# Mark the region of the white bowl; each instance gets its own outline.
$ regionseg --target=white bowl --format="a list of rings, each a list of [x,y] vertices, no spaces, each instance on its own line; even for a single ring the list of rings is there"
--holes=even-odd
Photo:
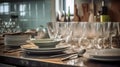
[[[56,47],[56,45],[61,41],[57,41],[52,39],[41,39],[37,40],[31,40],[34,44],[40,48],[52,48]]]

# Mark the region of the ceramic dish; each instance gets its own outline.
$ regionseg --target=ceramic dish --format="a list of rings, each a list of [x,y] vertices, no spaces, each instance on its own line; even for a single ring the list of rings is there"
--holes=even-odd
[[[54,50],[58,50],[67,49],[69,47],[63,47],[57,48],[59,47],[55,48],[23,48],[24,50],[37,51],[47,51]]]
[[[117,58],[119,56],[120,58],[120,49],[103,49],[101,50],[93,50],[89,51],[89,53],[91,56],[98,57],[111,57],[109,56],[114,57],[116,56]]]
[[[120,49],[103,49],[101,50],[91,50],[87,52],[89,56],[88,58],[90,59],[104,61],[120,61]]]
[[[59,48],[40,48],[34,49],[36,48],[33,49],[29,48],[31,49],[27,48],[23,48],[23,50],[25,53],[34,54],[51,54],[56,53],[56,54],[61,52],[65,52],[63,51],[67,50],[68,47],[63,47]]]
[[[60,41],[58,41],[51,39],[38,39],[40,40],[36,39],[38,40],[31,40],[31,42],[32,42],[37,46],[40,48],[48,48],[46,47],[51,48],[52,48],[56,46]]]
[[[120,58],[100,58],[92,57],[87,58],[91,60],[101,61],[105,61],[109,62],[116,61],[120,61]]]

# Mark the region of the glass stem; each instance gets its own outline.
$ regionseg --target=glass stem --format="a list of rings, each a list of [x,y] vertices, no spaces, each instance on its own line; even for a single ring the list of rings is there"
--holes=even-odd
[[[112,36],[110,36],[110,48],[112,48]]]
[[[102,45],[103,49],[105,49],[105,38],[103,38],[102,43],[103,47]]]

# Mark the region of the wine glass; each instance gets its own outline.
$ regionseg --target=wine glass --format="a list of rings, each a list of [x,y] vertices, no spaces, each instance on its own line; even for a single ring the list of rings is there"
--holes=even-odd
[[[99,31],[98,26],[99,28],[99,23],[95,22],[97,23],[87,23],[85,26],[85,37],[88,42],[89,40],[89,45],[87,46],[91,49],[92,48],[96,48],[96,45],[95,45],[97,42],[99,35]]]
[[[105,44],[106,40],[109,38],[110,28],[110,24],[112,23],[108,22],[104,22],[106,23],[100,23],[100,25],[99,32],[100,30],[99,34],[100,33],[99,37],[99,41],[97,42],[99,42],[98,49],[102,49],[109,48],[109,44]],[[102,42],[102,43],[101,44],[101,42]]]
[[[118,23],[118,34],[120,37],[120,22],[116,22]]]
[[[48,23],[47,24],[47,28],[49,37],[52,39],[56,39],[57,38],[58,28],[57,29],[58,26],[56,22],[50,22]]]
[[[86,41],[85,36],[86,38],[85,32],[86,34],[85,29],[85,27],[87,23],[88,22],[81,22],[77,25],[79,26],[77,32],[78,30],[79,36],[77,36],[78,38],[78,42],[80,49],[87,49],[89,46],[87,42]]]
[[[70,26],[67,22],[63,23],[65,22],[57,22],[58,28],[57,26],[58,33],[57,34],[57,38],[62,40],[66,40],[67,37],[70,33],[69,34],[70,30]]]
[[[111,22],[110,29],[110,48],[114,48],[113,45],[113,41],[112,43],[113,39],[112,39],[115,35],[116,37],[118,26],[117,27],[118,23],[114,22]]]
[[[81,51],[79,50],[83,49],[81,43],[82,38],[83,34],[83,22],[77,23],[73,22],[72,25],[71,32],[72,30],[72,37],[71,46],[73,51],[76,52]]]

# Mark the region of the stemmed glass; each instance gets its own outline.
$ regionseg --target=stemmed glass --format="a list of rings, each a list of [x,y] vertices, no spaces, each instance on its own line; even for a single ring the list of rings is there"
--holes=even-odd
[[[19,31],[20,32],[21,32],[20,27],[18,24],[17,27],[15,22],[8,21],[10,22],[6,21],[2,21],[0,25],[2,26],[0,26],[1,30],[1,33],[14,33]]]
[[[92,49],[90,48],[96,48],[95,42],[96,44],[97,41],[99,36],[99,32],[98,25],[100,24],[96,23],[86,23],[85,28],[85,37],[88,42],[89,40],[89,42],[88,48]]]
[[[83,50],[83,45],[81,43],[82,38],[83,38],[84,33],[83,29],[84,31],[84,22],[77,23],[73,22],[72,25],[71,32],[72,30],[72,37],[71,46],[73,51],[77,52],[81,50],[82,48]]]
[[[71,30],[70,32],[71,24],[66,22],[67,23],[59,22],[51,22],[47,24],[48,33],[51,39],[60,40],[62,40],[67,41],[68,39],[71,35]]]
[[[56,22],[57,26],[58,24],[57,31],[58,29],[57,37],[58,39],[65,40],[65,42],[68,37],[69,35],[70,37],[70,31],[71,25],[69,23],[65,22],[66,23],[60,22]]]
[[[86,34],[87,36],[87,28],[88,22],[80,22],[79,27],[78,33],[79,31],[78,43],[80,47],[80,49],[88,49],[92,46],[89,45],[89,39],[88,41]]]
[[[113,42],[112,44],[113,39],[112,39],[115,35],[116,37],[118,27],[118,23],[114,22],[112,22],[110,26],[110,45],[111,43],[110,48],[113,48]]]
[[[100,23],[99,33],[100,33],[99,37],[99,41],[97,42],[99,42],[98,49],[102,49],[109,48],[110,45],[106,44],[105,45],[105,41],[109,38],[110,28],[111,23],[110,22],[106,22],[104,23]],[[101,43],[102,41],[102,45]]]
[[[57,37],[58,29],[57,31],[58,27],[57,29],[58,26],[56,22],[49,22],[48,24],[47,22],[47,26],[49,37],[52,39],[56,39]]]
[[[118,34],[120,37],[120,22],[116,22],[118,23]]]

